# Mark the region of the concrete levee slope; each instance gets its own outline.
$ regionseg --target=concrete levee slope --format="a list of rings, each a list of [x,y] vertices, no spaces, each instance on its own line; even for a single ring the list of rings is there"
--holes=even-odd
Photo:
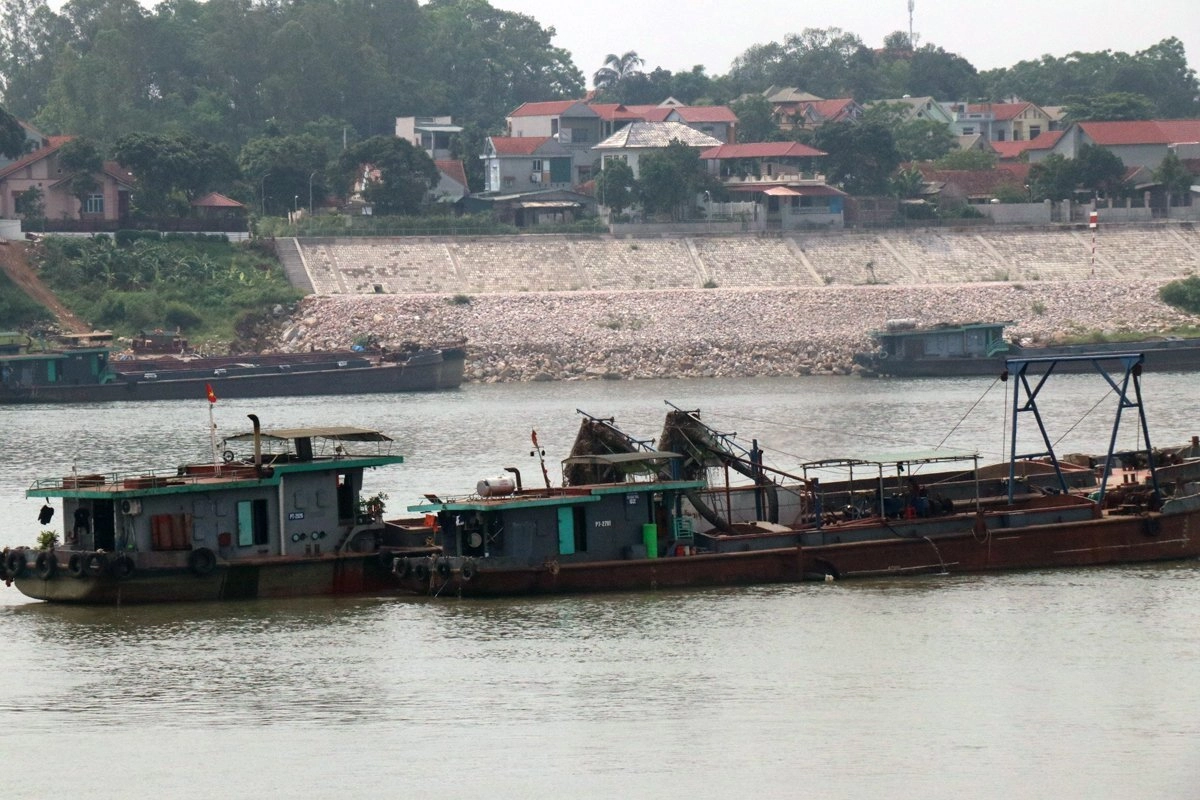
[[[976,321],[1012,321],[1008,334],[1036,343],[1095,333],[1149,336],[1200,324],[1200,319],[1164,305],[1157,293],[1165,282],[1200,272],[1200,234],[1189,225],[1105,227],[1094,235],[1086,228],[1050,230],[940,229],[864,233],[686,237],[534,236],[451,238],[300,240],[316,293],[306,299],[280,339],[280,348],[299,350],[343,347],[367,334],[386,344],[417,340],[466,343],[469,350],[468,381],[574,380],[594,378],[730,377],[852,373],[854,353],[871,347],[869,333],[900,317],[922,324]]]
[[[638,238],[537,235],[465,238],[299,239],[315,294],[485,293],[606,290],[625,291],[697,288],[803,287],[817,285],[916,285],[946,283],[1104,279],[1131,280],[1169,280],[1200,270],[1200,234],[1190,225],[1110,226],[1094,234],[1084,227],[1052,230],[947,229],[779,236],[644,237]]]

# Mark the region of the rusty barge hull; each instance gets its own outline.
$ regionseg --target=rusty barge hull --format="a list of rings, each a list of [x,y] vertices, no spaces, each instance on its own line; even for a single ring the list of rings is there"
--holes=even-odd
[[[706,553],[661,558],[587,563],[554,563],[524,567],[500,568],[482,565],[466,580],[459,571],[400,579],[407,591],[442,595],[489,596],[633,591],[941,574],[980,573],[1015,570],[1105,566],[1194,559],[1200,557],[1200,512],[1116,516],[1011,529],[999,527],[978,533],[967,518],[959,532],[927,537],[890,537],[843,543],[791,546],[732,553]]]

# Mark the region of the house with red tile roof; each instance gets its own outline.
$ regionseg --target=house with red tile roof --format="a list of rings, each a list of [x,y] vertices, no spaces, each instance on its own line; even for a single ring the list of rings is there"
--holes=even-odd
[[[978,104],[950,103],[946,108],[954,117],[954,133],[959,136],[979,134],[989,141],[996,142],[1029,140],[1037,138],[1041,133],[1051,130],[1053,119],[1036,104],[1021,101],[1012,103],[982,103]]]
[[[80,201],[70,192],[69,183],[74,174],[60,166],[58,152],[64,144],[75,137],[69,136],[47,137],[45,145],[0,168],[0,218],[18,218],[15,206],[18,197],[31,188],[40,189],[46,219],[112,221],[120,220],[128,215],[133,182],[132,175],[114,162],[106,162],[95,176],[97,187],[81,206]]]
[[[1156,169],[1169,152],[1175,151],[1180,158],[1187,158],[1189,149],[1200,143],[1200,119],[1160,120],[1079,122],[1069,125],[1050,151],[1073,159],[1084,144],[1103,147],[1118,157],[1128,167],[1143,167],[1151,171]]]
[[[503,192],[507,193],[555,188],[564,189],[569,188],[575,184],[572,167],[573,153],[561,144],[559,140],[550,136],[533,136],[517,137],[493,136],[486,139],[484,156],[485,192]]]
[[[781,175],[801,175],[805,173],[815,173],[817,160],[827,155],[825,152],[797,142],[766,142],[760,143],[725,144],[702,151],[699,158],[708,162],[710,172],[723,178],[734,177],[769,177]]]
[[[989,143],[991,148],[997,155],[1001,162],[1014,162],[1024,160],[1031,162],[1039,160],[1049,154],[1064,132],[1059,131],[1045,131],[1035,138],[1030,140],[1023,140],[998,142],[994,141]]]
[[[978,170],[940,170],[928,164],[920,163],[912,165],[919,170],[931,194],[938,196],[940,200],[968,204],[988,204],[995,198],[1002,187],[1020,192],[1026,192],[1030,165],[1026,163],[1010,163],[998,164],[994,169]]]
[[[653,105],[627,105],[616,103],[591,103],[584,100],[563,100],[525,103],[512,111],[506,118],[508,133],[513,138],[536,137],[553,137],[572,154],[572,183],[582,185],[594,177],[592,171],[596,157],[591,148],[633,122],[678,122],[724,142],[736,140],[737,116],[727,106],[687,106],[670,97],[661,103]]]

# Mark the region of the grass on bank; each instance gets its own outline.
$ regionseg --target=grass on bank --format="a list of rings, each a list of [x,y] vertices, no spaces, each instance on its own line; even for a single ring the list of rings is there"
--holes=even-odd
[[[227,342],[252,339],[264,320],[269,320],[276,305],[288,307],[303,295],[290,286],[274,254],[260,243],[231,243],[223,237],[168,236],[163,237],[46,237],[30,252],[29,261],[66,306],[97,329],[111,329],[117,336],[130,336],[144,329],[182,330],[194,347],[204,342]]]

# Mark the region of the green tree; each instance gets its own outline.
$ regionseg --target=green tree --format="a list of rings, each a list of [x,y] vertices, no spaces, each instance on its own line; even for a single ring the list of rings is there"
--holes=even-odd
[[[776,140],[780,137],[780,131],[773,117],[773,107],[766,97],[759,93],[748,94],[731,104],[731,110],[738,116],[737,141],[743,143],[766,142]]]
[[[969,150],[951,150],[936,160],[935,165],[938,169],[951,170],[989,170],[995,167],[997,160],[996,152],[989,150],[971,149]]]
[[[613,90],[621,83],[635,75],[640,75],[645,62],[636,51],[631,50],[619,55],[614,53],[606,54],[603,65],[592,75],[593,85],[598,91]]]
[[[1029,172],[1029,179],[1033,199],[1038,201],[1047,199],[1055,201],[1074,198],[1076,188],[1079,182],[1076,162],[1059,154],[1052,154],[1043,160],[1032,165]]]
[[[891,132],[882,124],[871,122],[850,123],[842,122],[822,126],[813,134],[813,146],[829,154],[822,163],[827,177],[852,195],[878,195],[887,193],[889,178],[901,161]]]
[[[976,68],[960,55],[947,52],[942,48],[930,44],[917,49],[912,55],[905,92],[913,96],[931,96],[942,100],[978,98],[983,89],[983,83]]]
[[[45,207],[43,191],[38,186],[32,186],[19,194],[15,199],[14,210],[22,219],[33,222],[43,221],[45,217]]]
[[[343,152],[338,159],[339,172],[348,182],[356,175],[363,174],[368,167],[378,172],[378,178],[367,181],[363,194],[365,200],[371,204],[377,213],[387,215],[416,215],[425,204],[428,194],[438,182],[437,167],[426,152],[415,147],[407,140],[386,136],[375,136]]]
[[[280,214],[285,210],[294,208],[297,196],[308,199],[310,187],[314,197],[323,197],[331,191],[347,191],[352,177],[340,175],[338,167],[330,165],[331,145],[326,138],[311,133],[292,136],[275,136],[259,137],[248,142],[238,155],[238,166],[252,188],[252,194],[257,196],[260,211],[265,215]]]
[[[956,147],[955,138],[947,125],[933,120],[921,119],[913,119],[900,124],[892,130],[897,150],[902,160],[909,161],[927,161],[940,158],[951,152]]]
[[[673,220],[690,218],[691,207],[698,195],[707,190],[712,191],[713,180],[709,177],[696,149],[675,140],[664,150],[647,154],[639,159],[639,177],[637,183],[641,204],[647,214],[669,214]]]
[[[1154,114],[1154,104],[1150,99],[1144,96],[1126,92],[1112,92],[1099,95],[1069,98],[1066,103],[1065,121],[1069,123],[1090,120],[1106,121],[1139,120],[1150,119]]]
[[[1160,163],[1153,173],[1154,180],[1161,184],[1167,195],[1167,203],[1169,207],[1174,197],[1185,196],[1190,192],[1190,188],[1195,179],[1175,152],[1169,152]]]
[[[0,106],[0,155],[12,159],[16,159],[25,152],[27,142],[24,129],[16,119]]]
[[[1076,180],[1081,187],[1106,197],[1123,196],[1129,192],[1125,178],[1125,167],[1121,159],[1104,147],[1085,144],[1080,147],[1076,157]]]
[[[598,175],[596,183],[597,198],[601,204],[608,207],[614,215],[619,215],[633,203],[636,185],[631,167],[624,161],[617,159],[610,159]]]
[[[68,186],[70,193],[79,201],[81,214],[87,199],[101,186],[95,175],[103,169],[103,159],[97,147],[88,139],[80,137],[65,142],[58,151],[58,162],[60,167],[69,173]]]
[[[137,212],[152,216],[185,215],[188,211],[190,201],[215,188],[227,188],[238,175],[237,166],[226,148],[186,134],[177,136],[145,133],[132,133],[121,137],[113,145],[113,157],[124,167],[133,173],[135,184],[134,198]]]

